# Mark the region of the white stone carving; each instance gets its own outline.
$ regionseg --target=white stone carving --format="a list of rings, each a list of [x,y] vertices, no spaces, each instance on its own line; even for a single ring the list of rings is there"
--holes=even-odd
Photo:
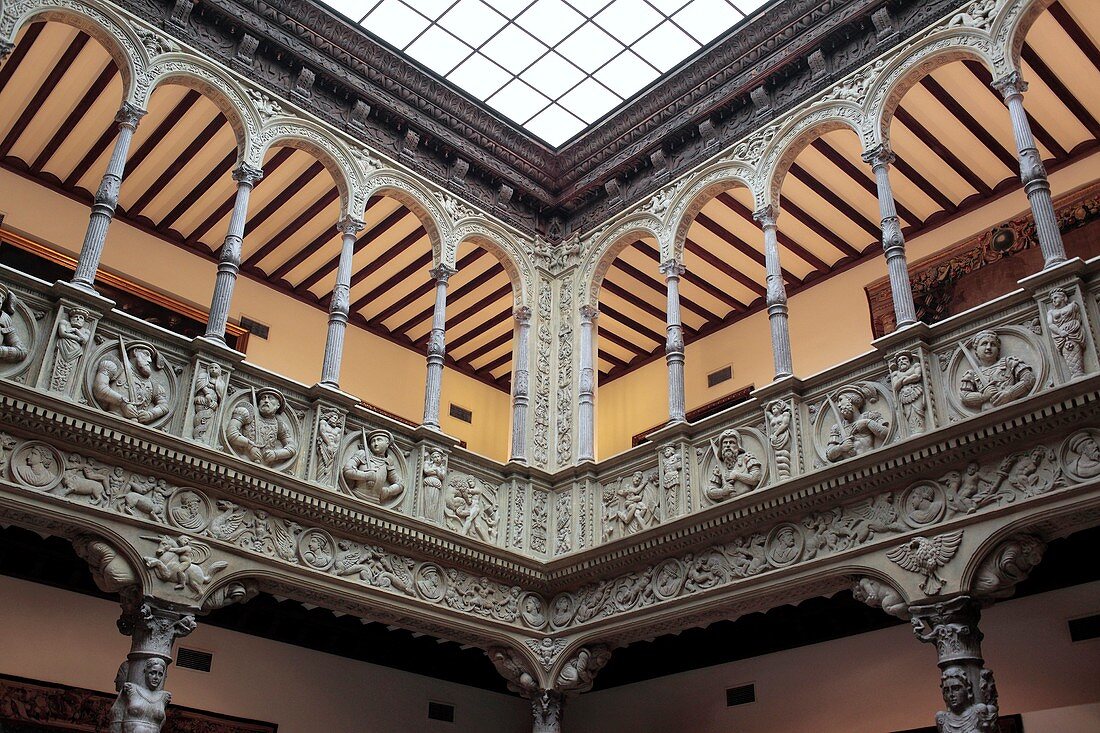
[[[762,451],[767,443],[756,431],[749,429],[726,429],[716,440],[712,439],[703,464],[704,495],[709,501],[718,503],[754,490],[763,485],[767,474],[766,454]]]
[[[926,428],[927,401],[925,394],[923,369],[919,353],[904,351],[892,356],[888,361],[891,385],[899,411],[905,420],[910,435],[922,434]]]
[[[930,596],[938,594],[946,583],[936,572],[948,563],[956,554],[962,541],[963,534],[961,530],[943,534],[933,538],[917,537],[905,544],[891,550],[887,554],[888,559],[905,569],[924,576],[920,586],[921,590]]]
[[[191,437],[196,440],[204,440],[225,398],[228,385],[228,376],[222,366],[216,362],[203,362],[198,365],[192,404]]]
[[[86,381],[88,392],[96,405],[102,409],[146,425],[157,426],[167,421],[173,409],[176,387],[175,373],[152,344],[144,341],[128,341],[119,333],[117,341],[105,343],[90,361]]]
[[[948,390],[949,397],[957,399],[957,407],[966,414],[979,412],[1004,405],[1028,395],[1037,387],[1044,372],[1039,365],[1045,365],[1039,351],[1034,345],[1033,336],[1021,328],[1004,328],[996,330],[983,330],[971,339],[960,343],[948,367],[948,381],[958,387]]]
[[[466,474],[452,473],[446,490],[443,511],[446,526],[457,533],[489,543],[495,543],[499,524],[499,516],[496,490],[485,482]]]
[[[815,443],[819,456],[829,462],[836,462],[867,453],[889,442],[894,428],[889,402],[880,386],[872,382],[862,381],[844,386],[827,396],[819,407],[814,431]]]
[[[394,445],[392,433],[381,429],[369,431],[361,429],[361,440],[354,440],[345,451],[346,457],[341,468],[341,485],[348,493],[365,500],[390,505],[399,502],[404,493],[407,470],[404,457]]]
[[[44,491],[50,491],[60,482],[66,465],[63,457],[52,445],[33,441],[24,443],[13,451],[8,463],[12,476],[16,482],[28,487]]]
[[[314,473],[314,479],[325,485],[331,485],[335,479],[334,470],[338,453],[344,434],[344,425],[345,417],[343,411],[333,408],[320,408],[317,420],[317,431],[315,446],[316,467]]]
[[[1085,375],[1084,361],[1086,345],[1083,314],[1079,303],[1072,299],[1066,289],[1056,288],[1050,292],[1050,304],[1046,313],[1046,320],[1056,351],[1062,357],[1071,378]]]
[[[86,347],[91,339],[91,330],[87,325],[90,313],[82,307],[66,307],[58,318],[54,359],[49,385],[50,390],[64,392],[68,390],[72,375],[76,370]]]
[[[639,470],[630,475],[603,487],[603,514],[605,535],[609,538],[633,534],[657,525],[660,521],[659,500],[656,472],[645,473]]]
[[[201,597],[216,574],[229,566],[224,560],[206,564],[211,554],[210,546],[182,534],[175,538],[168,535],[160,535],[155,537],[143,537],[158,544],[154,555],[144,558],[146,565],[161,582],[172,585],[175,590],[187,590],[197,598]]]
[[[422,472],[422,500],[423,504],[422,515],[427,519],[436,523],[441,522],[443,493],[447,475],[447,456],[440,448],[433,446],[427,446],[424,450]]]
[[[240,457],[276,470],[285,470],[295,462],[299,451],[298,422],[281,391],[271,388],[257,388],[251,387],[239,391],[230,401],[229,416],[224,429],[224,439],[227,446]]]

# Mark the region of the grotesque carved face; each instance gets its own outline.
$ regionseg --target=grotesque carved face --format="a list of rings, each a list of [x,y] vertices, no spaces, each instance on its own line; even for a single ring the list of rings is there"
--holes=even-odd
[[[975,353],[982,362],[987,365],[992,364],[998,360],[1001,348],[1000,338],[994,333],[986,332],[979,336],[975,344]]]
[[[944,701],[950,710],[957,714],[965,710],[970,701],[971,695],[970,686],[965,678],[965,674],[960,668],[950,668],[944,672],[941,683],[941,688]]]
[[[897,356],[897,365],[898,369],[902,371],[906,371],[910,368],[911,364],[911,360],[908,354],[901,354]]]
[[[159,659],[151,659],[146,664],[144,674],[147,688],[151,690],[159,690],[164,681],[165,673],[165,663]]]
[[[78,329],[83,327],[86,321],[86,318],[84,314],[79,312],[70,313],[69,319],[70,323],[73,327]]]
[[[372,436],[369,441],[369,447],[371,452],[376,456],[384,456],[388,450],[390,443],[389,438],[385,435],[380,433]]]
[[[276,396],[271,393],[265,393],[259,397],[258,404],[258,408],[261,415],[266,418],[272,417],[278,413],[279,409],[279,402]]]
[[[148,377],[151,373],[152,361],[152,356],[148,349],[139,348],[134,350],[131,354],[135,370],[144,377]]]

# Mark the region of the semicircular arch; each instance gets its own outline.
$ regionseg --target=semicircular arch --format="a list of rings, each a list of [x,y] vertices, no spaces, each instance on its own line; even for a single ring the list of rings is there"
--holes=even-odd
[[[362,197],[364,201],[374,196],[388,196],[398,201],[412,212],[421,222],[428,234],[432,249],[434,268],[442,264],[454,268],[458,244],[448,237],[449,232],[445,227],[448,220],[431,191],[414,179],[398,170],[386,169],[369,175],[362,184]]]
[[[457,222],[451,236],[458,247],[467,241],[484,249],[494,256],[505,270],[512,285],[515,306],[530,305],[533,266],[521,250],[506,232],[491,222],[480,219],[468,218]]]
[[[360,217],[363,213],[358,207],[358,175],[351,159],[350,153],[340,141],[319,126],[301,120],[274,120],[261,130],[255,142],[256,148],[249,156],[262,161],[272,148],[285,147],[301,150],[317,159],[331,175],[339,193],[342,215]]]
[[[741,185],[751,191],[754,187],[755,176],[747,164],[737,161],[723,161],[702,170],[687,182],[676,196],[670,208],[667,227],[671,233],[669,253],[662,252],[662,259],[671,259],[682,262],[687,234],[693,221],[708,201],[719,193]]]

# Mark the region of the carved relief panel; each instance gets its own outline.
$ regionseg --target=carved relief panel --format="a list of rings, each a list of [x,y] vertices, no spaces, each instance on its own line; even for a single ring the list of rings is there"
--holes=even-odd
[[[703,505],[712,505],[754,491],[770,482],[769,441],[757,428],[730,428],[710,440],[708,446],[700,449],[700,492]]]
[[[31,364],[35,348],[38,342],[36,321],[45,314],[45,310],[39,310],[36,315],[15,291],[0,283],[0,377],[21,381],[24,374]]]
[[[658,472],[655,468],[647,470],[636,470],[627,475],[603,484],[601,489],[603,540],[607,541],[638,533],[657,525],[662,521],[661,501]]]
[[[404,452],[395,445],[393,434],[386,430],[360,427],[356,430],[349,430],[337,460],[337,469],[339,473],[338,486],[340,490],[365,501],[377,503],[390,508],[397,508],[405,504],[409,475],[407,460]]]
[[[443,520],[443,506],[444,488],[447,484],[448,452],[435,444],[425,443],[420,446],[418,454],[420,484],[419,497],[419,516],[432,523],[441,524]]]
[[[337,464],[341,445],[344,437],[346,416],[345,411],[336,407],[322,403],[317,403],[314,408],[313,441],[307,477],[327,487],[336,487]]]
[[[120,332],[108,336],[101,330],[94,336],[95,346],[90,350],[84,371],[84,393],[88,403],[103,410],[151,427],[165,426],[176,412],[178,393],[177,375],[183,368],[171,362],[150,342],[127,336]]]
[[[496,543],[500,526],[499,492],[497,488],[488,482],[469,474],[456,471],[452,471],[448,478],[443,497],[443,510],[444,525],[449,529],[459,534],[491,544]]]
[[[827,465],[865,454],[893,441],[897,431],[897,423],[891,397],[883,384],[867,379],[851,382],[828,392],[823,398],[810,404],[811,434],[816,465]]]
[[[58,310],[46,348],[45,363],[39,377],[39,386],[66,395],[71,394],[79,381],[78,376],[85,353],[91,343],[100,315],[80,305],[62,300]]]
[[[233,454],[243,459],[280,471],[292,471],[301,453],[301,419],[305,413],[294,407],[280,390],[270,387],[239,386],[235,389],[231,388],[223,413],[221,438],[225,447]]]
[[[184,422],[184,436],[200,442],[211,444],[215,441],[225,402],[232,369],[216,361],[204,359],[200,356],[195,359],[190,390],[190,398]]]
[[[1041,315],[1041,323],[1053,355],[1060,381],[1068,381],[1097,370],[1097,359],[1094,344],[1086,317],[1080,290],[1074,285],[1055,287],[1038,298]]]
[[[1048,361],[1045,350],[1039,339],[1043,329],[1036,317],[1025,325],[1005,325],[983,329],[957,339],[952,347],[938,352],[936,356],[942,371],[947,405],[953,420],[969,417],[1010,403],[1031,395],[1050,384]]]

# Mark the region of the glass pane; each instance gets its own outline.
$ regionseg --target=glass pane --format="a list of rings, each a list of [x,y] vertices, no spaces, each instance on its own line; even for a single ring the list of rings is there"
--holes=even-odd
[[[373,7],[379,0],[329,0],[325,3],[339,13],[358,23]]]
[[[536,89],[552,98],[556,98],[568,90],[584,78],[584,73],[566,61],[557,53],[551,52],[538,61],[528,70],[521,75],[522,79]]]
[[[431,20],[436,20],[453,4],[454,0],[401,0],[407,5],[413,9]]]
[[[587,23],[576,32],[560,44],[557,51],[589,74],[593,72],[622,50],[624,47],[592,23]]]
[[[512,119],[522,124],[548,104],[551,101],[521,81],[514,80],[488,100],[489,104]]]
[[[626,45],[632,43],[655,26],[662,20],[662,16],[641,0],[614,0],[616,1],[598,15],[594,19],[605,31]]]
[[[509,25],[485,45],[482,50],[491,59],[513,73],[518,73],[546,52],[547,48],[533,37],[514,25]]]
[[[741,13],[736,10],[723,0],[696,0],[683,10],[675,15],[673,19],[699,42],[704,44],[709,42],[720,35],[743,19]]]
[[[590,124],[621,103],[622,99],[614,94],[590,77],[560,99],[559,103],[568,110]]]
[[[656,29],[642,38],[633,46],[633,50],[640,56],[663,72],[667,71],[701,47],[670,22],[666,21]]]
[[[362,24],[373,33],[398,48],[403,49],[420,33],[429,26],[429,22],[409,8],[399,0],[384,0],[381,4],[365,18]]]
[[[472,49],[449,33],[436,26],[432,26],[408,48],[408,53],[424,65],[442,75],[446,74],[471,53]]]
[[[447,77],[452,83],[469,92],[477,98],[483,101],[511,79],[512,75],[480,54],[476,54],[464,62]]]
[[[585,127],[585,123],[573,116],[557,105],[553,105],[537,115],[528,122],[526,126],[530,131],[547,142],[554,146],[559,146]]]
[[[517,23],[548,45],[554,45],[580,26],[585,21],[584,17],[576,12],[559,0],[538,0],[533,6],[517,18]]]
[[[507,22],[501,15],[479,0],[462,0],[458,4],[444,15],[440,20],[440,25],[450,31],[468,44],[475,46],[479,46]]]
[[[647,85],[658,75],[657,71],[628,50],[616,57],[593,76],[624,99],[629,97]]]

